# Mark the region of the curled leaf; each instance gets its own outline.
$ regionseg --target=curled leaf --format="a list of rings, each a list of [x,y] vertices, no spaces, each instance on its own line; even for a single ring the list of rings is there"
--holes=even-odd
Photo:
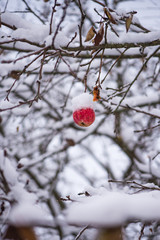
[[[101,41],[102,41],[104,33],[104,24],[101,24],[101,26],[99,30],[94,39],[95,46],[98,46]]]
[[[126,20],[126,32],[128,32],[131,24],[132,23],[133,15],[134,14],[130,14],[130,15]]]
[[[100,91],[98,87],[99,86],[95,86],[93,90],[93,101],[98,101],[100,98]]]
[[[75,141],[74,140],[70,138],[66,138],[66,143],[67,141],[68,146],[75,146]]]
[[[96,32],[93,26],[89,29],[89,30],[86,37],[85,42],[90,41],[94,36]]]
[[[104,8],[104,12],[107,16],[110,22],[114,24],[116,24],[116,20],[115,19],[108,9],[106,8]]]
[[[14,70],[12,70],[9,75],[9,77],[13,78],[14,79],[19,80],[20,76],[18,71]]]

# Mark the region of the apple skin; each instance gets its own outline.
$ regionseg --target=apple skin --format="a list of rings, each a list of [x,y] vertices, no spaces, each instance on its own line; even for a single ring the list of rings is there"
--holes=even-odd
[[[91,108],[81,108],[83,109],[78,109],[73,112],[73,118],[76,124],[83,127],[87,127],[91,125],[94,122],[95,118],[95,113],[93,109]]]

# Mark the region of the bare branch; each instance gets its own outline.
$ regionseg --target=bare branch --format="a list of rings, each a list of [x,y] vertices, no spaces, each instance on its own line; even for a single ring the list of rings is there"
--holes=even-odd
[[[146,225],[144,223],[141,229],[140,235],[138,239],[139,240],[141,240],[144,233],[144,230]]]
[[[111,71],[112,69],[116,64],[119,60],[124,54],[128,49],[126,48],[120,55],[112,65],[103,79],[102,78],[101,85],[103,83],[108,75]]]
[[[138,133],[143,132],[150,131],[158,127],[160,127],[160,124],[157,124],[157,125],[150,127],[140,130],[136,130],[133,132]],[[148,114],[148,113],[145,112],[145,114],[149,115]]]
[[[54,49],[54,42],[60,27],[60,26],[64,20],[64,19],[66,15],[67,8],[69,3],[68,0],[65,0],[65,6],[63,8],[63,13],[61,19],[58,24],[53,37],[52,42],[52,46]]]
[[[101,49],[111,49],[128,48],[138,48],[142,46],[143,47],[155,46],[159,46],[160,44],[160,40],[153,40],[155,41],[141,42],[143,41],[139,42],[135,43],[136,42],[130,43],[113,43],[101,44],[97,46],[90,46],[74,47],[68,47],[70,48],[63,47],[64,50],[76,52],[74,51],[89,51]]]
[[[55,9],[57,4],[57,0],[55,0],[54,7],[53,5],[52,10],[50,22],[50,26],[49,35],[53,34],[52,33],[52,28],[53,16],[56,10]]]
[[[115,112],[119,107],[127,95],[129,91],[132,86],[137,80],[139,76],[146,66],[148,62],[152,57],[153,56],[159,51],[160,47],[156,48],[156,49],[145,61],[139,71],[134,79],[130,84],[127,90],[126,91],[126,92],[120,101],[116,109],[115,108]]]
[[[22,0],[25,4],[27,8],[27,10],[29,10],[35,17],[36,15],[36,19],[37,17],[44,25],[45,23],[40,17],[40,16],[35,13],[31,8],[26,1],[27,0]]]
[[[80,12],[81,12],[81,24],[77,27],[79,27],[79,36],[80,48],[82,45],[82,27],[84,22],[85,16],[85,15],[82,9],[81,1],[79,0],[78,0]]]
[[[90,226],[88,225],[84,227],[78,234],[75,239],[76,240],[78,240],[86,229]]]
[[[23,39],[16,39],[8,40],[1,42],[0,41],[0,45],[6,44],[19,42],[23,42],[27,43],[31,45],[33,45],[37,47],[42,47],[42,48],[46,46],[44,44],[40,44],[29,40],[27,39],[21,38]],[[13,46],[12,48],[14,48]]]

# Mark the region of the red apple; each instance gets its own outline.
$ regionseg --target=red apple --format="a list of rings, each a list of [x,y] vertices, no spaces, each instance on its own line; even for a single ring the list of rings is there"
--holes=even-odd
[[[94,122],[95,118],[95,113],[93,109],[88,107],[87,108],[83,108],[75,110],[73,113],[73,118],[76,124],[83,127],[87,127],[91,125]]]

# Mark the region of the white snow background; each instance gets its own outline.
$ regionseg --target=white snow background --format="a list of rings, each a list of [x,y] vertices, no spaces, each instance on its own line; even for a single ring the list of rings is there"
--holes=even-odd
[[[73,156],[71,161],[60,176],[61,180],[58,184],[58,188],[60,189],[64,196],[69,195],[75,196],[78,192],[82,192],[89,188],[90,182],[80,174],[84,171],[89,176],[95,180],[97,179],[97,187],[95,195],[88,198],[77,198],[78,203],[73,203],[69,208],[67,216],[68,223],[82,225],[89,224],[96,226],[100,225],[109,226],[118,225],[123,222],[131,220],[160,220],[160,196],[158,191],[130,195],[127,193],[116,191],[103,190],[102,192],[97,191],[101,185],[107,184],[108,176],[100,166],[98,160],[99,159],[113,169],[117,179],[121,178],[123,171],[129,163],[128,158],[120,151],[118,147],[114,146],[110,140],[105,140],[104,144],[98,144],[100,140],[92,141],[92,135],[82,144],[84,153],[82,153],[81,148],[75,145],[68,152],[69,156]],[[131,33],[122,33],[118,39],[114,34],[110,33],[109,38],[110,42],[124,43],[126,41],[131,41],[140,42],[143,38],[143,41],[160,39],[160,1],[152,0],[143,0],[141,1],[129,1],[126,3],[123,2],[119,4],[119,10],[124,9],[127,11],[134,10],[138,12],[137,17],[146,28],[153,30],[153,32],[146,35],[142,33],[135,34]],[[30,198],[16,179],[17,175],[6,158],[5,164],[8,164],[6,176],[11,185],[12,190],[12,194],[19,196],[19,205],[14,207],[10,217],[11,221],[18,224],[41,220],[43,213],[36,205],[36,201],[35,196]],[[11,37],[16,38],[22,38],[27,36],[28,40],[42,44],[46,46],[51,44],[52,35],[48,37],[48,27],[31,23],[28,16],[28,21],[20,22],[18,17],[11,18],[12,14],[5,12],[2,16],[2,21],[6,18],[20,28],[14,32]],[[132,106],[136,106],[142,103],[160,99],[160,93],[146,92],[143,96],[131,97],[126,98],[124,103]],[[49,157],[53,152],[62,149],[59,145],[59,139],[54,139],[49,145],[45,158],[48,158],[48,166],[51,166]],[[56,38],[55,45],[58,48],[67,45],[69,38],[64,34],[60,32]],[[22,63],[18,63],[7,66],[2,63],[0,71],[2,76],[6,75],[8,69],[13,70],[19,69]],[[26,168],[35,164],[43,159],[44,155],[33,160],[22,158],[20,162]],[[75,134],[72,131],[64,133],[78,143],[84,136],[83,132]],[[104,132],[110,136],[112,136],[111,128],[112,124],[112,119],[107,119],[105,128],[99,130],[99,133]],[[86,130],[85,135],[88,135],[94,131],[101,121],[101,116],[97,116],[96,122]],[[54,125],[55,130],[73,121],[71,117],[65,117],[62,122]],[[86,146],[91,145],[96,151],[95,155],[92,159],[87,157],[87,151]],[[132,138],[132,128],[123,132],[127,142]],[[0,108],[8,107],[16,103],[16,100],[10,103],[4,102],[2,98],[0,104]],[[15,47],[25,49],[30,49],[30,47],[23,43],[17,43]],[[152,171],[160,178],[160,172],[156,171],[158,163],[154,162]],[[10,132],[15,132],[17,125],[16,120],[10,127]],[[143,164],[137,163],[138,166],[144,169],[149,167],[145,160]],[[5,36],[0,41],[9,40],[6,33],[0,32],[0,37]],[[160,109],[153,109],[152,112],[160,117]],[[9,1],[8,9],[12,9],[14,5],[13,1]],[[118,96],[112,103],[120,102]],[[97,110],[101,108],[98,104],[94,104]],[[53,67],[50,65],[44,67],[49,70]],[[60,70],[66,70],[65,66],[61,65]],[[20,110],[18,109],[13,112],[18,115]],[[160,140],[157,140],[157,149],[159,148]],[[39,48],[34,45],[32,49],[36,50]],[[22,215],[26,215],[26,219],[22,219]],[[74,170],[79,168],[79,174]],[[77,91],[80,95],[81,87]],[[71,110],[71,101],[68,107]],[[75,63],[71,66],[74,70]],[[93,9],[91,4],[89,11]],[[12,43],[7,45],[12,47]],[[148,50],[147,54],[150,54],[150,50]],[[146,155],[141,156],[145,159]],[[109,107],[112,106],[110,101]],[[41,133],[38,131],[37,136]],[[114,104],[111,108],[114,109]],[[21,222],[18,221],[21,217]],[[131,76],[125,76],[130,78]]]

